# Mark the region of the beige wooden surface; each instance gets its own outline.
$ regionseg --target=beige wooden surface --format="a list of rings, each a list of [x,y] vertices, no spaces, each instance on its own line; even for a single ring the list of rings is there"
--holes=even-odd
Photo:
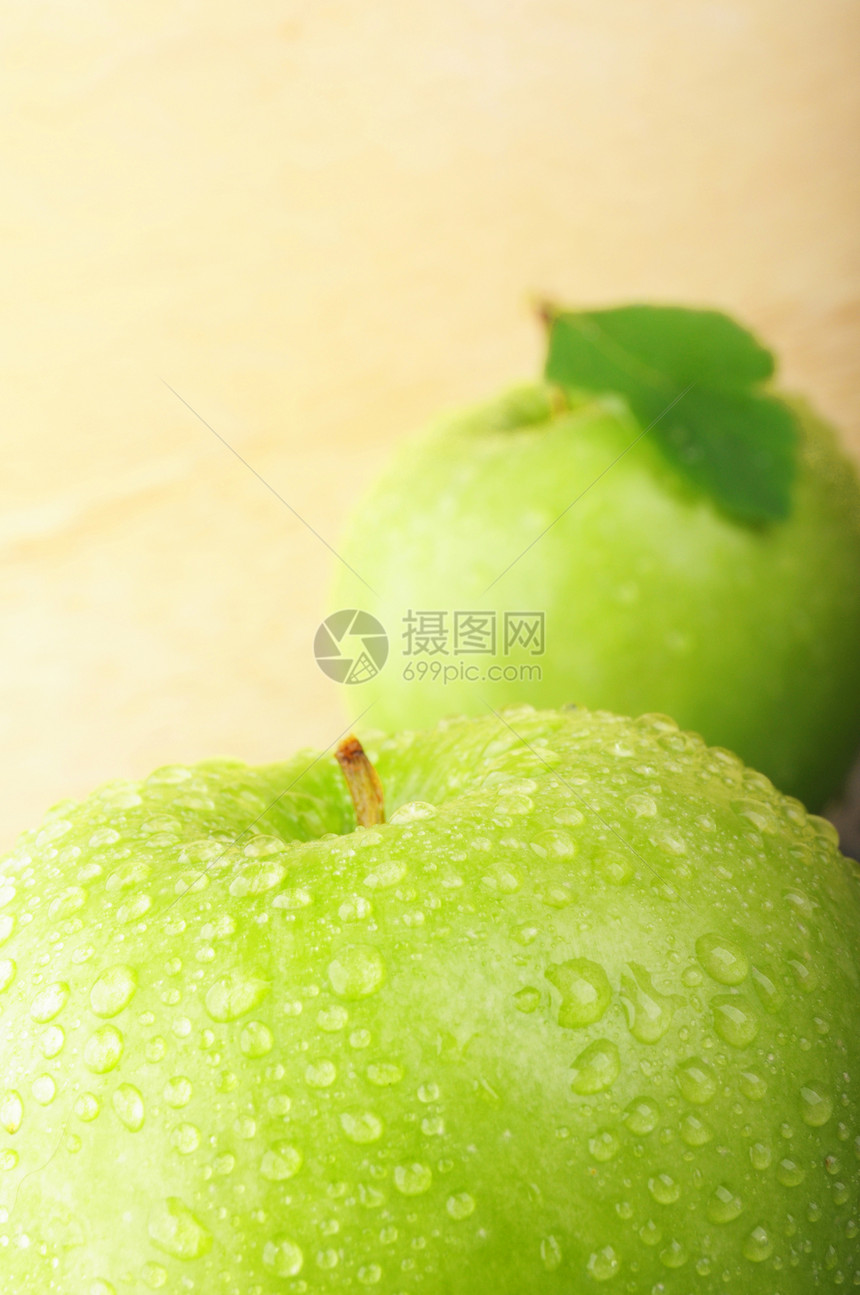
[[[282,0],[28,2],[3,11],[0,131],[3,260],[0,692],[2,758],[1,845],[53,801],[111,776],[142,774],[158,763],[224,753],[261,761],[334,740],[344,723],[341,701],[310,654],[332,560],[324,547],[163,384],[169,383],[332,544],[343,512],[401,435],[441,407],[462,403],[536,370],[540,340],[527,304],[534,291],[583,304],[650,298],[721,304],[756,325],[783,355],[785,379],[808,392],[860,449],[856,56],[860,10],[846,0],[622,0],[376,0]]]

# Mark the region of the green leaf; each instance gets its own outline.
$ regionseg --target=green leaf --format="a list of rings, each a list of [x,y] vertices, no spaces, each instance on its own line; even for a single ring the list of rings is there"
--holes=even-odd
[[[623,395],[633,413],[677,471],[727,511],[748,521],[774,521],[789,516],[798,440],[797,418],[786,404],[759,388],[774,374],[773,356],[748,332],[720,311],[639,305],[601,311],[550,313],[549,347],[545,371],[548,380],[565,388]]]

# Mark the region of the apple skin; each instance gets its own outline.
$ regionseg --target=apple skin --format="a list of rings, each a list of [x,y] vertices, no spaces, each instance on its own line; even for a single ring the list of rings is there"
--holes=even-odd
[[[791,514],[784,522],[753,526],[732,518],[682,480],[622,405],[608,398],[565,397],[556,389],[536,384],[512,390],[489,403],[443,418],[403,445],[387,471],[356,508],[339,549],[345,560],[376,590],[375,594],[340,565],[331,606],[364,608],[382,620],[391,641],[390,659],[377,679],[346,688],[353,714],[374,701],[371,722],[387,729],[430,726],[446,714],[481,714],[488,704],[584,705],[626,714],[665,712],[712,743],[733,750],[815,811],[839,791],[860,741],[860,484],[830,429],[798,403],[802,434]],[[545,655],[423,657],[424,664],[479,667],[478,682],[404,679],[403,671],[423,658],[404,655],[404,617],[411,610],[454,610],[545,611]],[[540,666],[542,678],[491,679],[487,668],[514,662]],[[487,587],[523,554],[492,589]]]
[[[578,1295],[593,1290],[801,1295],[860,1282],[860,891],[857,868],[837,852],[834,830],[727,752],[709,749],[665,718],[522,710],[368,742],[393,815],[382,827],[355,830],[344,782],[330,756],[259,768],[224,761],[161,769],[140,784],[113,783],[79,804],[59,804],[0,866],[0,1293],[123,1295],[153,1290],[251,1295],[378,1290],[388,1295]]]

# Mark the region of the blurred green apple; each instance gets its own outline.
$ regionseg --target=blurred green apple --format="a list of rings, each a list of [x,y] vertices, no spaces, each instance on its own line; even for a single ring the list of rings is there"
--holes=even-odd
[[[836,851],[833,830],[725,752],[708,748],[664,719],[522,710],[369,743],[378,778],[349,789],[366,809],[384,795],[390,821],[359,829],[335,760],[307,755],[257,770],[225,761],[160,769],[141,783],[113,783],[79,804],[59,804],[0,866],[0,1289],[3,1295],[141,1295],[152,1290],[249,1295],[377,1290],[388,1295],[577,1295],[593,1288],[672,1295],[797,1295],[860,1283],[860,891],[857,870]]]
[[[717,313],[639,307],[555,318],[546,373],[552,381],[514,389],[487,404],[439,420],[420,438],[407,441],[382,479],[357,506],[341,550],[353,571],[340,567],[332,606],[367,609],[385,625],[392,648],[381,675],[347,689],[356,711],[373,701],[372,721],[390,729],[431,724],[442,716],[524,701],[544,707],[574,702],[629,714],[659,710],[760,768],[781,788],[817,810],[838,791],[860,742],[860,485],[831,430],[801,403],[775,397],[766,385],[773,359],[745,332]],[[544,614],[545,643],[516,641],[519,613]],[[474,651],[480,635],[457,634],[488,614],[495,618],[495,647]]]

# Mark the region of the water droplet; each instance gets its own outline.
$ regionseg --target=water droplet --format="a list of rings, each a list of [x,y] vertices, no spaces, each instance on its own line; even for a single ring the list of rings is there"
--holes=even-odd
[[[234,1020],[257,1007],[269,992],[270,986],[269,982],[261,977],[245,974],[235,971],[216,980],[209,988],[205,997],[205,1007],[211,1018],[218,1023],[226,1023]]]
[[[562,1263],[563,1255],[561,1246],[557,1238],[552,1234],[541,1240],[540,1247],[540,1255],[542,1263],[545,1269],[550,1272],[556,1271]]]
[[[171,1146],[181,1154],[185,1155],[190,1154],[198,1148],[200,1143],[200,1133],[195,1125],[188,1123],[180,1123],[171,1130],[170,1140]]]
[[[142,1128],[145,1120],[145,1108],[141,1093],[133,1084],[123,1083],[115,1091],[112,1098],[112,1106],[115,1113],[122,1123],[130,1132],[137,1132]]]
[[[540,1003],[541,996],[539,990],[530,986],[526,986],[517,991],[514,995],[514,1002],[517,1010],[526,1014],[530,1014],[536,1010]]]
[[[603,1016],[611,1000],[611,989],[605,972],[600,965],[585,958],[575,958],[559,964],[551,965],[544,973],[547,980],[559,991],[561,998],[558,1015],[558,1024],[563,1028],[579,1028],[596,1022]]]
[[[116,911],[117,922],[124,925],[138,920],[146,914],[152,905],[152,898],[144,892],[133,896],[118,907]]]
[[[146,1042],[145,1049],[145,1056],[148,1063],[155,1064],[162,1060],[166,1052],[166,1044],[164,1039],[161,1035],[156,1035]]]
[[[682,1243],[673,1238],[668,1244],[660,1253],[660,1259],[662,1264],[669,1269],[677,1269],[683,1266],[688,1260],[688,1252]]]
[[[739,1087],[744,1096],[751,1100],[758,1101],[763,1100],[767,1093],[767,1083],[765,1079],[753,1071],[742,1071],[739,1077]]]
[[[648,1219],[640,1228],[638,1233],[639,1237],[645,1245],[653,1248],[661,1242],[663,1238],[663,1234],[662,1229],[656,1221],[652,1219]]]
[[[373,993],[380,985],[384,979],[385,969],[381,955],[374,946],[360,944],[344,946],[328,966],[328,977],[335,993],[346,999],[360,999]]]
[[[284,1181],[294,1176],[300,1169],[303,1163],[303,1156],[301,1151],[286,1141],[278,1141],[266,1150],[262,1158],[260,1169],[261,1175],[269,1181]]]
[[[382,1274],[382,1269],[378,1264],[362,1265],[358,1270],[357,1275],[359,1283],[366,1286],[375,1285],[381,1280]]]
[[[381,1137],[383,1130],[382,1121],[374,1114],[368,1111],[346,1112],[341,1114],[340,1119],[341,1126],[347,1138],[351,1141],[358,1144],[370,1143],[376,1141]]]
[[[389,823],[396,825],[435,817],[437,812],[436,807],[428,802],[414,801],[403,804],[390,815]]]
[[[200,1257],[211,1248],[212,1237],[209,1231],[196,1217],[180,1198],[172,1196],[154,1207],[150,1213],[148,1224],[148,1236],[157,1248],[179,1259],[192,1260]]]
[[[629,855],[618,852],[608,852],[599,859],[598,864],[600,870],[606,880],[613,885],[622,886],[628,884],[633,878],[635,871],[632,859]]]
[[[803,1121],[808,1125],[814,1127],[823,1126],[832,1117],[833,1107],[832,1100],[817,1087],[808,1084],[801,1089],[801,1107]]]
[[[636,793],[626,798],[625,805],[628,813],[635,818],[643,818],[654,817],[659,813],[656,801],[650,796],[643,793]]]
[[[715,1076],[709,1065],[698,1057],[692,1057],[680,1063],[676,1071],[676,1078],[683,1097],[691,1103],[703,1105],[711,1101],[715,1094],[717,1086]]]
[[[662,994],[654,987],[651,975],[643,965],[631,962],[622,976],[621,999],[627,1018],[628,1026],[635,1039],[644,1043],[655,1043],[661,1038],[669,1027],[675,1010],[683,1001],[679,996]]]
[[[682,1118],[680,1124],[680,1132],[682,1139],[688,1147],[696,1147],[703,1146],[713,1140],[714,1136],[713,1131],[708,1124],[692,1113],[688,1112]]]
[[[471,1216],[475,1211],[476,1203],[473,1197],[467,1192],[461,1192],[449,1196],[446,1201],[446,1211],[453,1220],[461,1221]]]
[[[380,864],[364,877],[364,885],[372,889],[385,889],[400,882],[406,874],[407,870],[406,864],[402,861],[397,859],[392,859]]]
[[[394,1172],[394,1184],[398,1191],[407,1196],[414,1196],[426,1192],[432,1184],[432,1170],[426,1165],[419,1162],[414,1162],[404,1165],[396,1165]]]
[[[87,899],[87,892],[82,886],[71,886],[58,893],[49,905],[49,915],[56,920],[61,920],[69,917],[80,911],[85,906]]]
[[[333,1084],[337,1076],[337,1068],[331,1060],[323,1059],[308,1064],[305,1071],[305,1081],[311,1088],[328,1088]]]
[[[100,1111],[100,1103],[96,1095],[90,1092],[83,1092],[76,1100],[74,1106],[74,1111],[77,1117],[82,1121],[86,1123],[90,1123],[96,1118]]]
[[[747,1236],[743,1244],[742,1250],[744,1257],[753,1262],[762,1262],[769,1258],[773,1252],[774,1244],[766,1230],[759,1225]]]
[[[653,1198],[659,1203],[666,1205],[676,1202],[680,1195],[680,1185],[667,1173],[662,1173],[651,1177],[648,1181],[648,1188]]]
[[[598,1251],[592,1252],[587,1262],[586,1268],[590,1277],[597,1282],[606,1282],[615,1276],[620,1268],[620,1261],[612,1246],[607,1245]]]
[[[137,981],[134,971],[129,966],[117,965],[106,970],[97,978],[90,992],[90,1006],[95,1015],[105,1018],[110,1018],[116,1015],[126,1007],[135,993]]]
[[[170,1078],[166,1083],[163,1090],[163,1096],[166,1103],[171,1107],[177,1109],[181,1108],[188,1104],[193,1094],[192,1082],[186,1076],[178,1075]]]
[[[697,957],[704,970],[714,979],[722,984],[731,986],[739,984],[745,979],[749,971],[749,963],[742,949],[737,944],[714,933],[709,933],[700,937],[695,943]]]
[[[282,882],[287,873],[287,868],[283,862],[274,858],[266,858],[244,865],[231,882],[229,888],[230,894],[237,898],[244,898],[248,896],[262,894],[271,890]],[[246,855],[251,846],[245,848]]]
[[[768,1169],[772,1161],[772,1151],[767,1145],[760,1142],[755,1142],[750,1148],[750,1159],[754,1168],[760,1171]]]
[[[609,1040],[599,1038],[581,1052],[572,1066],[573,1077],[571,1087],[576,1094],[586,1095],[604,1091],[614,1083],[621,1071],[620,1055],[617,1046]]]
[[[59,1014],[67,1001],[70,993],[69,985],[64,982],[56,982],[47,986],[36,995],[30,1004],[30,1014],[35,1023],[46,1024]]]
[[[62,1051],[65,1041],[65,1034],[61,1026],[51,1025],[43,1033],[40,1044],[42,1056],[46,1059],[51,1059],[57,1056]]]
[[[725,1042],[736,1048],[743,1048],[752,1043],[758,1032],[759,1022],[752,1008],[746,999],[740,995],[717,995],[710,1002],[716,1033]]]
[[[659,1123],[660,1111],[657,1103],[646,1097],[641,1097],[633,1100],[627,1107],[624,1117],[624,1122],[630,1131],[639,1136],[643,1136],[653,1131]]]
[[[19,1165],[19,1157],[16,1151],[8,1149],[4,1149],[0,1154],[0,1172],[5,1172],[10,1171]]]
[[[14,1090],[8,1090],[0,1101],[0,1126],[10,1134],[15,1134],[20,1128],[23,1118],[24,1109],[20,1094]]]
[[[96,1030],[87,1040],[84,1050],[84,1062],[93,1073],[100,1074],[107,1073],[116,1067],[122,1055],[124,1043],[122,1033],[113,1025],[105,1025]]]
[[[403,1071],[400,1066],[393,1063],[371,1063],[367,1068],[366,1073],[368,1080],[376,1086],[384,1087],[393,1085],[401,1081],[403,1077]]]
[[[572,858],[575,853],[575,845],[568,832],[549,829],[541,832],[531,841],[531,848],[542,857],[561,858]]]
[[[788,959],[788,965],[794,974],[797,983],[802,992],[809,994],[818,988],[819,980],[818,974],[807,959],[801,955],[794,955]]]
[[[142,1277],[145,1283],[152,1289],[156,1290],[161,1289],[166,1285],[168,1278],[167,1270],[161,1265],[153,1262],[147,1262],[142,1269]]]
[[[786,1157],[781,1160],[777,1165],[776,1172],[777,1179],[785,1186],[796,1186],[802,1183],[805,1176],[805,1172],[803,1168],[790,1158]]]
[[[49,1105],[53,1100],[56,1094],[56,1085],[54,1080],[49,1074],[44,1074],[37,1077],[32,1084],[32,1091],[34,1099],[41,1105]]]
[[[347,1009],[340,1005],[336,1004],[320,1009],[317,1015],[317,1025],[326,1032],[335,1032],[344,1028],[348,1022],[349,1016]]]
[[[610,1129],[603,1129],[595,1136],[590,1139],[588,1144],[590,1153],[594,1159],[601,1163],[608,1162],[619,1152],[621,1145],[619,1138]]]
[[[271,1031],[264,1023],[257,1021],[251,1021],[243,1028],[240,1040],[241,1050],[245,1056],[251,1059],[257,1059],[266,1055],[271,1051],[274,1045],[274,1039]]]
[[[88,1295],[116,1295],[116,1290],[113,1284],[103,1279],[96,1279],[89,1288]]]
[[[303,1267],[304,1257],[302,1250],[296,1243],[281,1234],[264,1244],[262,1257],[264,1266],[277,1277],[289,1277],[297,1275]]]
[[[724,1184],[720,1184],[713,1192],[708,1203],[707,1212],[709,1220],[716,1224],[724,1224],[732,1221],[741,1214],[743,1207],[740,1197]]]

